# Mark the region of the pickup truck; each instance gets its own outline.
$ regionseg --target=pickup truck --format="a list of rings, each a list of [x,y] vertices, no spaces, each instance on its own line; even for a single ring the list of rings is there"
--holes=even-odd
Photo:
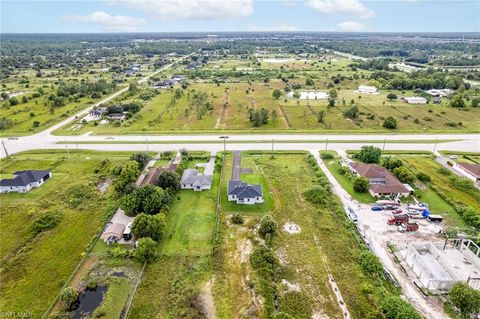
[[[390,219],[389,219],[387,223],[390,225],[399,225],[404,223],[408,223],[409,218],[408,215],[404,214],[405,215],[397,215]]]
[[[418,230],[419,229],[419,225],[416,223],[412,223],[408,222],[406,223],[402,223],[402,224],[398,226],[398,231],[401,232],[413,232]]]

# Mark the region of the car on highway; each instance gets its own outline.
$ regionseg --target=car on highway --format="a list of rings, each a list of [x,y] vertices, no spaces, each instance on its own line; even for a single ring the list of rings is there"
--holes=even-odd
[[[8,140],[18,140],[18,137],[14,137],[10,136],[12,137],[8,137]]]

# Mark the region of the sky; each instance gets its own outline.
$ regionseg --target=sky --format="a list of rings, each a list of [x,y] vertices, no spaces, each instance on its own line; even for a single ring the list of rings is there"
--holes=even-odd
[[[5,33],[79,33],[102,32],[193,32],[250,31],[298,31],[383,32],[480,32],[480,0],[461,1],[457,0],[431,0],[427,1],[411,0],[283,0],[82,0],[58,0],[54,1],[36,0],[0,0],[0,32]]]

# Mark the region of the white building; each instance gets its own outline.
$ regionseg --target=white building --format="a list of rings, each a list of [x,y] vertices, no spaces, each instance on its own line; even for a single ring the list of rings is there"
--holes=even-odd
[[[358,93],[369,94],[373,95],[378,94],[377,88],[374,86],[366,86],[362,85],[358,87],[357,91]]]
[[[4,179],[0,180],[0,193],[17,192],[27,192],[34,188],[40,187],[47,180],[52,177],[51,171],[47,170],[28,170],[24,171],[18,171],[13,173],[14,177],[13,179]]]
[[[431,89],[426,91],[424,91],[428,94],[435,97],[447,97],[453,94],[454,92],[453,90],[449,89]]]
[[[263,203],[263,193],[262,186],[257,184],[251,185],[247,183],[241,181],[235,180],[230,180],[228,187],[228,201],[234,201],[238,204],[244,204],[251,205],[261,203]]]
[[[402,101],[409,104],[426,104],[428,100],[422,97],[404,97],[403,96]]]
[[[317,100],[326,99],[328,98],[328,94],[324,92],[310,92],[304,91],[306,92],[300,92],[299,97],[299,99],[304,100]],[[286,94],[287,98],[293,98],[295,94],[294,92],[289,92]]]
[[[208,175],[199,173],[197,169],[186,169],[183,173],[181,180],[180,185],[182,189],[193,189],[194,191],[198,191],[207,190],[211,189],[212,183],[212,175]]]

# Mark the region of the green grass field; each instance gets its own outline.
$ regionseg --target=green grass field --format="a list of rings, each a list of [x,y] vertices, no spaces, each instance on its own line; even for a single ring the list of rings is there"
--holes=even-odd
[[[1,278],[0,308],[2,312],[13,311],[29,312],[34,317],[40,317],[50,304],[81,259],[85,250],[95,236],[101,229],[107,215],[115,209],[114,203],[110,198],[111,191],[101,194],[96,190],[95,185],[101,175],[108,175],[110,167],[121,164],[127,160],[130,153],[73,152],[69,159],[59,152],[49,150],[19,154],[1,161],[2,173],[11,173],[17,170],[28,169],[51,169],[54,176],[41,187],[24,194],[0,194],[1,259],[2,257]],[[58,213],[61,217],[60,225],[35,237],[30,230],[33,221],[48,212]],[[88,199],[83,199],[77,204],[74,200],[78,195],[79,189],[82,194],[87,190]],[[93,172],[106,158],[109,162],[97,173]]]

